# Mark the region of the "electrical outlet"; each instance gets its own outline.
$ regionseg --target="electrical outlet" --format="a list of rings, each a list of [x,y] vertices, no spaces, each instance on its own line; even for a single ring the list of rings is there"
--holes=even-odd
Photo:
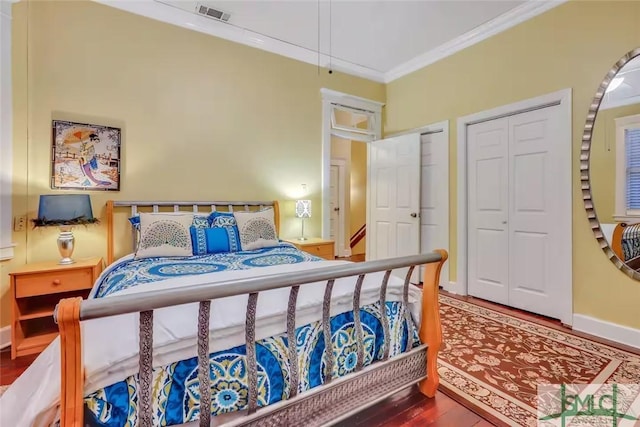
[[[25,227],[26,227],[27,217],[26,215],[22,215],[20,216],[16,216],[14,219],[14,231],[18,232],[23,231],[24,231]]]

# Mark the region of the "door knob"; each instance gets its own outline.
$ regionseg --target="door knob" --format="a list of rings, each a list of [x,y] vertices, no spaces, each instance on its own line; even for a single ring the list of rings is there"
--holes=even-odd
[[[507,221],[502,221],[503,226],[505,224],[507,224]]]
[[[339,211],[339,207],[334,207],[334,211]]]
[[[419,215],[418,214],[414,212],[409,215],[414,218],[415,218]]]

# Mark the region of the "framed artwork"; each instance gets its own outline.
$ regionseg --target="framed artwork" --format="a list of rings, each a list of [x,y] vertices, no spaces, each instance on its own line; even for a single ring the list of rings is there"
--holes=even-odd
[[[120,191],[120,165],[121,129],[107,126],[79,123],[57,120],[52,121],[52,166],[51,189],[70,189],[116,191]]]

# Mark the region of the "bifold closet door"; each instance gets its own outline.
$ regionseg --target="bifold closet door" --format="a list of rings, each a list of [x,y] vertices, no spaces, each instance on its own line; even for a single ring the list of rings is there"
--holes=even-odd
[[[561,172],[558,107],[545,108],[468,126],[468,261],[469,295],[556,318],[560,318],[561,310],[562,286],[571,286],[571,283],[560,283],[563,266],[567,261],[558,251],[562,244],[558,218],[562,215],[561,188],[554,180]]]
[[[468,127],[468,263],[468,294],[503,304],[508,304],[509,298],[508,282],[509,278],[508,186],[508,156],[509,122],[507,117],[473,125]]]

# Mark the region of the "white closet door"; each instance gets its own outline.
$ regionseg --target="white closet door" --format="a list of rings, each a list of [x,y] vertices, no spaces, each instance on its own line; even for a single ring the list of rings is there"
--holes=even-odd
[[[566,277],[563,273],[567,268],[566,243],[563,239],[561,215],[566,202],[557,178],[562,175],[563,158],[558,107],[550,107],[468,126],[468,207],[468,256],[469,294],[481,298],[555,318],[561,317],[561,305]]]
[[[449,250],[449,234],[448,161],[448,142],[443,131],[421,135],[421,197],[420,224],[421,252],[426,253],[432,252],[435,248]],[[440,277],[440,285],[447,289],[449,284],[449,262],[443,265]]]
[[[369,192],[370,222],[367,226],[367,260],[371,260],[402,256],[420,253],[420,231],[418,214],[420,205],[420,139],[418,133],[371,142],[370,145],[368,182]]]
[[[560,140],[558,107],[551,107],[509,117],[509,131],[510,135],[509,156],[510,162],[509,175],[510,188],[509,235],[510,269],[509,276],[509,305],[518,308],[556,318],[560,318],[562,293],[558,293],[566,283],[560,283],[564,278],[562,273],[566,261],[559,250],[564,245],[560,228],[561,207],[563,206],[561,187],[557,184],[562,156],[560,152],[562,145]]]
[[[508,201],[508,148],[509,130],[507,117],[469,126],[468,132],[468,294],[503,304],[508,304],[509,296],[509,262]]]

